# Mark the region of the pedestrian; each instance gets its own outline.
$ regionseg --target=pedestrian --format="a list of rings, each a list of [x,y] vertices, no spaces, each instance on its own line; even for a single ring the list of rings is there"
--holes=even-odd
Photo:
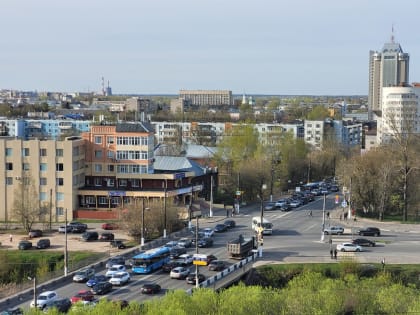
[[[328,220],[330,217],[330,213],[328,212],[326,213]]]
[[[312,216],[312,210],[309,211],[309,216],[313,217]]]
[[[337,259],[337,253],[338,253],[336,248],[335,250],[334,248],[334,259]]]
[[[13,241],[13,237],[11,233],[9,237],[10,241],[11,243]]]
[[[330,254],[332,260],[333,258],[333,251],[334,250],[330,249]]]
[[[233,217],[235,212],[235,208],[232,208],[231,215]]]
[[[341,222],[342,218],[342,214],[340,214],[339,219]]]
[[[383,270],[385,270],[385,258],[383,258],[382,261],[381,260]]]

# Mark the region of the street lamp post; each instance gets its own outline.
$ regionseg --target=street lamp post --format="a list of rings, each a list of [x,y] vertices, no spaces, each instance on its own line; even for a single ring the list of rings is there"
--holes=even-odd
[[[192,207],[193,191],[193,183],[191,183],[191,192],[189,204],[189,217],[188,228],[191,229],[192,225]]]
[[[260,191],[260,225],[259,232],[260,236],[259,245],[259,256],[262,257],[263,253],[263,233],[264,209],[264,203],[263,190],[266,189],[266,185],[261,182]]]
[[[52,189],[50,189],[50,207],[49,222],[49,230],[52,231]]]
[[[167,236],[167,203],[166,197],[167,199],[167,184],[166,179],[163,184],[164,186],[164,223],[163,238],[166,238]]]
[[[145,221],[145,209],[144,196],[142,199],[142,216],[141,233],[141,246],[144,246],[145,242],[144,236],[145,232],[144,219]]]
[[[325,225],[325,215],[326,199],[326,194],[324,194],[323,201],[323,205],[322,220],[322,224],[321,239],[322,243],[324,241],[325,233],[324,235]]]
[[[210,203],[209,216],[212,217],[213,217],[213,208],[212,210],[213,204],[213,177],[211,173],[210,180]]]
[[[68,274],[68,245],[67,228],[68,230],[67,223],[67,207],[65,210],[65,244],[64,261],[64,276],[67,276]]]
[[[36,278],[35,276],[33,277],[28,277],[28,280],[32,280],[33,282],[33,295],[34,303],[34,307],[37,308],[37,287]]]

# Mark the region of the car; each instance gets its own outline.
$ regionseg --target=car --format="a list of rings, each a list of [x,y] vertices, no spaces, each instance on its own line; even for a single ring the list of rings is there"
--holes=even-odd
[[[204,237],[206,238],[199,239],[197,243],[197,246],[200,248],[205,248],[213,246],[213,239],[209,237]]]
[[[98,240],[99,236],[97,232],[95,231],[86,231],[85,233],[84,231],[81,237],[81,240],[86,241],[94,241]]]
[[[225,225],[229,228],[227,229],[234,228],[236,226],[236,222],[233,220],[225,220],[224,222],[224,226]]]
[[[302,204],[303,206],[303,201],[300,199],[292,199],[289,204],[291,208],[297,208],[301,206]]]
[[[10,308],[6,310],[1,312],[0,315],[23,315],[24,313],[23,309],[19,307],[14,307],[16,308]]]
[[[114,273],[109,281],[112,285],[120,285],[127,284],[130,280],[131,279],[130,276],[128,272],[116,272],[118,273]]]
[[[51,246],[50,239],[42,239],[38,240],[36,247],[38,249],[45,249],[50,247]]]
[[[208,270],[213,271],[220,271],[225,269],[226,267],[226,263],[223,261],[217,260],[213,260],[215,261],[211,261],[208,265]]]
[[[72,227],[69,225],[62,225],[64,226],[60,226],[58,229],[58,232],[61,233],[67,233],[65,232],[69,233],[72,232]]]
[[[184,279],[189,275],[190,271],[188,268],[184,267],[174,267],[170,272],[170,278],[175,279]]]
[[[68,224],[72,229],[72,233],[81,233],[85,232],[88,228],[87,224],[82,223],[77,221],[73,221]]]
[[[31,249],[33,245],[32,246],[32,242],[25,240],[23,240],[18,243],[18,249],[21,250],[26,250]]]
[[[80,290],[73,296],[70,299],[72,304],[82,301],[93,301],[95,298],[93,293],[89,290]]]
[[[35,229],[34,230],[30,230],[28,234],[28,236],[29,238],[42,237],[43,233],[41,230]]]
[[[372,247],[376,246],[376,243],[373,241],[368,239],[362,238],[358,238],[356,239],[355,239],[351,242],[354,244],[362,246]]]
[[[125,265],[112,265],[107,271],[105,275],[107,276],[105,277],[111,278],[115,273],[120,272],[126,271],[126,269]]]
[[[73,277],[73,282],[81,283],[82,282],[86,282],[95,275],[95,270],[92,268],[85,268],[76,272]]]
[[[114,240],[116,239],[110,241],[111,248],[112,247],[120,249],[123,249],[127,247],[122,240]]]
[[[119,256],[110,257],[106,263],[105,267],[108,269],[112,267],[114,265],[125,265],[125,260],[126,262],[125,257],[117,255]]]
[[[182,262],[186,265],[192,264],[193,260],[193,255],[191,254],[186,254],[187,253],[180,255],[178,258],[178,260],[184,261]]]
[[[264,210],[269,211],[274,210],[278,207],[276,207],[276,203],[274,202],[266,202],[264,206]]]
[[[288,204],[289,202],[290,201],[286,198],[284,198],[277,200],[275,203],[275,207],[277,208],[281,208],[283,206]]]
[[[96,295],[103,295],[112,291],[113,284],[106,280],[97,283],[91,288],[91,292]]]
[[[103,228],[101,229],[108,230],[115,230],[119,228],[118,224],[114,223],[103,223],[101,227]]]
[[[157,284],[153,283],[146,283],[140,288],[140,292],[143,294],[152,294],[159,293],[161,290],[161,286]]]
[[[172,260],[167,263],[163,264],[162,267],[162,271],[169,273],[171,272],[171,270],[177,267],[185,267],[186,265],[184,261],[179,259],[175,259],[177,260]]]
[[[205,236],[206,237],[208,238],[213,236],[214,234],[214,230],[211,228],[205,228],[203,231],[203,232]]]
[[[39,294],[36,300],[36,307],[40,308],[38,309],[43,309],[47,304],[57,299],[58,299],[58,295],[56,291],[46,291]],[[30,304],[30,307],[35,307],[35,302],[33,299]]]
[[[279,208],[280,210],[281,211],[286,212],[291,210],[292,209],[290,205],[288,204],[286,204],[284,205]]]
[[[86,283],[86,284],[88,287],[92,287],[96,285],[97,283],[101,282],[108,281],[108,278],[104,275],[95,275],[89,279]]]
[[[102,232],[99,237],[98,239],[101,241],[109,241],[114,240],[114,234],[110,232]]]
[[[50,309],[56,309],[57,313],[67,313],[71,307],[73,305],[72,304],[69,298],[58,298],[57,300],[51,301],[46,304],[44,308],[44,312],[48,313]]]
[[[356,252],[360,252],[363,250],[361,246],[351,243],[341,243],[343,244],[338,244],[336,247],[337,251],[346,252],[351,252],[349,251]]]
[[[365,227],[367,228],[362,228],[358,230],[358,235],[363,236],[380,236],[381,233],[379,228],[375,227]]]
[[[331,192],[338,192],[339,191],[339,187],[336,185],[332,185],[330,189]]]
[[[184,247],[180,247],[176,246],[178,247],[172,247],[170,251],[170,258],[174,259],[179,257],[181,255],[186,253],[187,251],[188,250]]]
[[[170,241],[168,242],[164,245],[162,246],[170,248],[175,247],[177,247],[178,243],[177,241]]]
[[[324,232],[325,235],[343,235],[344,233],[344,228],[341,226],[331,226],[329,227],[325,227],[323,232]]]
[[[181,246],[182,247],[188,248],[192,246],[192,242],[191,239],[187,238],[181,238],[178,242],[177,246]]]
[[[189,275],[186,278],[186,282],[189,284],[196,284],[196,273],[193,273]],[[204,275],[199,273],[198,276],[198,282],[200,283],[204,281],[206,279]]]
[[[218,233],[225,232],[228,230],[227,226],[223,224],[217,224],[214,228],[214,232]]]

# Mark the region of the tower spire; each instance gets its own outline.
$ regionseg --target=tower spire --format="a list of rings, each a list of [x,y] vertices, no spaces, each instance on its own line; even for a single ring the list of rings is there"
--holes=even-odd
[[[394,43],[395,38],[394,35],[394,24],[392,24],[391,39],[391,43]]]

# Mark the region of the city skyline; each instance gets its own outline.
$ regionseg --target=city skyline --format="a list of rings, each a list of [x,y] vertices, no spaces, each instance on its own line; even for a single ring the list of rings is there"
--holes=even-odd
[[[381,51],[383,44],[391,41],[391,35],[410,55],[410,82],[419,81],[420,44],[412,35],[420,3],[410,0],[399,2],[397,11],[391,0],[377,1],[358,0],[347,3],[328,0],[317,2],[302,0],[291,2],[268,0],[260,2],[246,0],[216,1],[129,1],[105,3],[97,0],[85,1],[77,0],[67,3],[45,0],[35,2],[28,0],[17,1],[7,0],[2,3],[2,17],[0,24],[2,31],[0,89],[79,92],[99,92],[102,88],[102,76],[115,94],[177,94],[181,89],[230,90],[235,94],[300,95],[368,95],[369,74],[369,50]]]

